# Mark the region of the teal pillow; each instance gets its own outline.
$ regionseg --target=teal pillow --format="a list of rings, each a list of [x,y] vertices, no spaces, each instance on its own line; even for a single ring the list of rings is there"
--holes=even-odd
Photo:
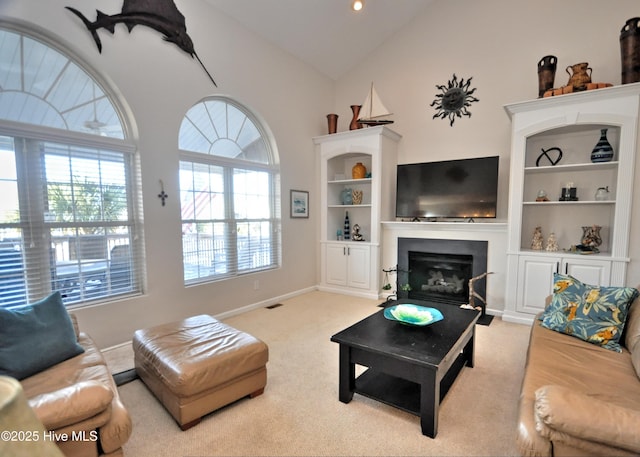
[[[70,318],[64,306],[59,291],[33,304],[10,309],[0,308],[0,375],[8,375],[20,380],[39,372],[54,365],[84,352],[83,348],[78,344],[76,335]]]
[[[576,337],[586,341],[617,352],[621,352],[620,340],[630,305],[639,293],[635,288],[623,287],[601,287],[584,284],[571,276],[554,274],[554,292],[551,302],[542,315],[542,326],[546,328]]]

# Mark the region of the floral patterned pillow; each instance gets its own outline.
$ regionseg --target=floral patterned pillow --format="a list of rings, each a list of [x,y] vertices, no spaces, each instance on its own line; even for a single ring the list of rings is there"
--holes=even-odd
[[[619,287],[601,287],[584,284],[571,276],[554,274],[554,293],[550,304],[545,310],[542,316],[542,326],[583,340],[617,352],[621,352],[619,341],[622,333],[630,304],[640,294],[635,288]]]

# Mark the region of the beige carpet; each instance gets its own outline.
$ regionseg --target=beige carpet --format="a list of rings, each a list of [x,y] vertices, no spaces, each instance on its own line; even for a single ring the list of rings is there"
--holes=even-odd
[[[124,447],[125,455],[132,457],[189,456],[414,456],[507,456],[516,455],[515,441],[517,404],[530,328],[494,319],[490,326],[477,326],[476,363],[474,368],[465,367],[441,405],[438,435],[434,440],[421,434],[418,417],[358,395],[348,405],[338,401],[338,345],[330,341],[330,336],[351,324],[379,310],[375,301],[320,292],[314,292],[285,301],[276,309],[257,309],[226,320],[228,324],[261,338],[269,345],[268,384],[264,394],[254,399],[244,399],[205,417],[199,425],[183,432],[139,380],[120,386],[120,395],[132,417],[134,425],[132,437]]]

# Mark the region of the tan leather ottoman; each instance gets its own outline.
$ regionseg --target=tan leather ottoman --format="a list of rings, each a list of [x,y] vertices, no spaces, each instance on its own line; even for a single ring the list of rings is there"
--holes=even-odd
[[[134,333],[133,344],[135,367],[138,375],[184,430],[198,423],[202,416],[246,396],[254,397],[262,394],[266,385],[266,364],[268,360],[268,346],[260,340],[225,324],[207,315],[199,315],[176,322],[161,325],[147,329],[138,330]]]

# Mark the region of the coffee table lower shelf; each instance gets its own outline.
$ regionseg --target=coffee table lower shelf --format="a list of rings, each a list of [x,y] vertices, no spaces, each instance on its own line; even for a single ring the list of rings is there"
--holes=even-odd
[[[417,416],[421,416],[420,402],[421,388],[420,384],[381,372],[373,368],[369,368],[356,378],[354,392],[367,397]],[[439,400],[442,401],[461,370],[465,363],[465,358],[461,354],[441,381],[440,388],[440,396]]]
[[[408,326],[385,319],[383,311],[377,312],[332,336],[330,340],[339,344],[339,378],[338,399],[343,403],[352,402],[354,392],[419,416],[422,434],[432,438],[436,437],[438,426],[438,414],[440,403],[464,366],[474,367],[475,324],[480,316],[480,311],[462,309],[456,306],[443,306],[440,310],[445,318],[426,328]],[[356,378],[356,366],[369,368]],[[427,301],[419,304],[430,305]]]

